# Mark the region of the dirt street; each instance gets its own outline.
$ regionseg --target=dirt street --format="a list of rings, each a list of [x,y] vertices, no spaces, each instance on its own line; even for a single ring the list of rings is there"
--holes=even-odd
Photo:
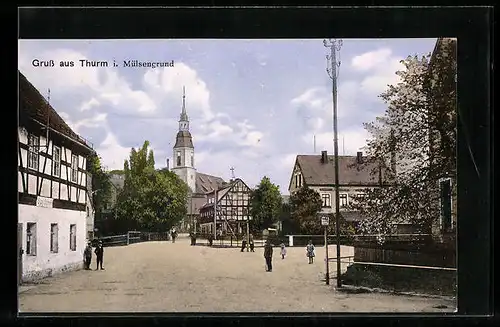
[[[236,248],[219,249],[202,246],[190,246],[188,239],[178,239],[175,244],[168,242],[146,242],[123,247],[105,248],[104,271],[75,271],[50,278],[18,295],[20,312],[310,312],[454,312],[455,303],[448,300],[374,293],[358,294],[349,294],[338,292],[334,289],[335,279],[327,287],[324,282],[324,248],[319,247],[315,250],[317,255],[315,264],[308,265],[304,248],[288,248],[288,255],[283,261],[279,255],[279,248],[274,248],[273,272],[266,272],[262,248],[257,248],[255,253],[242,253]],[[341,255],[352,255],[352,247],[344,247]],[[330,269],[335,277],[335,264],[331,264]],[[330,253],[335,255],[335,246],[330,246]],[[95,256],[91,265],[95,270]]]

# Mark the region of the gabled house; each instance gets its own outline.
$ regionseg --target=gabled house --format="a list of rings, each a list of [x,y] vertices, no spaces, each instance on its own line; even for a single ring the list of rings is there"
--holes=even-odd
[[[94,151],[87,141],[74,132],[23,74],[19,73],[19,115],[18,138],[18,201],[19,205],[18,220],[18,272],[19,282],[31,280],[51,275],[58,272],[81,268],[83,252],[86,244],[87,232],[88,173],[86,169],[86,160]]]
[[[368,187],[378,187],[386,185],[390,173],[388,169],[375,167],[375,163],[368,163],[362,152],[358,152],[356,156],[338,156],[339,170],[339,192],[340,210],[342,215],[348,223],[354,225],[363,218],[359,214],[348,209],[349,203],[364,195],[364,190]],[[327,154],[327,151],[322,151],[321,155],[297,155],[293,170],[291,176],[288,190],[291,195],[302,187],[306,186],[317,191],[320,195],[323,203],[321,213],[325,213],[330,214],[335,212],[335,180],[334,157]],[[375,176],[372,171],[379,171]]]
[[[250,202],[251,190],[241,179],[238,178],[207,194],[207,201],[200,209],[200,218],[199,218],[201,233],[206,234],[220,232],[233,234],[239,234],[246,233],[246,227],[248,222],[252,220],[251,213],[251,206]]]

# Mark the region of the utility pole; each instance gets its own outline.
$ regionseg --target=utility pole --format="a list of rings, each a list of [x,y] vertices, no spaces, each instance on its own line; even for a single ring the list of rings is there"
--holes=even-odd
[[[333,111],[333,121],[334,143],[334,157],[335,165],[334,163],[335,173],[335,219],[337,239],[336,245],[337,259],[337,286],[339,289],[342,285],[341,280],[341,268],[340,259],[341,255],[340,246],[340,230],[339,195],[339,177],[338,154],[338,142],[337,119],[337,88],[338,68],[341,64],[337,60],[336,52],[340,51],[342,44],[342,40],[332,39],[324,40],[323,42],[325,47],[330,48],[330,54],[326,56],[327,62],[327,72],[332,81]]]

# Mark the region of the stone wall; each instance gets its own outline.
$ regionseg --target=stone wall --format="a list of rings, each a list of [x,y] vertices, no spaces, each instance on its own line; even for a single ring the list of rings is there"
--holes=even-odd
[[[348,267],[346,272],[343,276],[342,280],[344,284],[374,288],[379,288],[391,291],[400,292],[411,292],[425,294],[456,296],[457,288],[457,272],[453,270],[437,270],[409,267],[364,265],[355,263]]]

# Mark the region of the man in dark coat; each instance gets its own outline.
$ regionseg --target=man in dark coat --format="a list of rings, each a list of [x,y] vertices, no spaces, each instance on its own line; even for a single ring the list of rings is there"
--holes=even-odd
[[[99,241],[98,245],[94,251],[96,255],[96,270],[100,269],[99,268],[99,266],[101,270],[104,270],[103,265],[102,267],[103,261],[103,257],[104,251],[102,241]]]
[[[84,258],[85,266],[85,270],[89,270],[91,265],[92,253],[92,249],[91,242],[89,241],[84,251]]]
[[[266,240],[264,247],[264,257],[266,261],[267,270],[265,271],[269,272],[272,272],[272,262],[273,248],[269,240]]]

